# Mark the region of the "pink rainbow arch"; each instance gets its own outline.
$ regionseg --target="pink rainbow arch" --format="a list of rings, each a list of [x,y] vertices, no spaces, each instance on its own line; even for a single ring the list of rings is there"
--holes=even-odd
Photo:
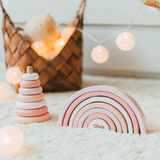
[[[114,122],[114,126],[116,126],[116,132],[127,133],[139,134],[144,135],[147,131],[147,124],[145,116],[140,106],[139,105],[130,95],[123,91],[117,88],[110,86],[106,86],[102,85],[100,86],[93,86],[82,89],[71,96],[67,101],[63,107],[60,113],[58,120],[58,126],[70,126],[82,128],[85,128],[92,125],[90,125],[93,121],[99,123],[103,121],[107,124],[105,125],[111,124],[111,120],[108,123],[106,119],[110,119]],[[95,126],[102,126],[102,124],[98,124]],[[105,119],[104,118],[104,117],[110,117]],[[113,129],[113,123],[112,125],[112,131]],[[93,114],[96,115],[96,116],[93,116]],[[118,122],[115,120],[118,119]],[[98,114],[99,116],[98,118],[97,116]]]

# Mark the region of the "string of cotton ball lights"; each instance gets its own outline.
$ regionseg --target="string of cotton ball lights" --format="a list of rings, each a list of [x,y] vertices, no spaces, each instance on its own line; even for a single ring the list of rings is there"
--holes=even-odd
[[[59,51],[64,46],[67,40],[63,37],[71,36],[71,35],[73,32],[73,30],[77,30],[79,31],[98,44],[97,46],[92,49],[91,53],[91,57],[94,62],[101,64],[107,61],[109,57],[109,52],[107,48],[101,45],[104,42],[110,39],[118,34],[119,34],[116,39],[116,43],[119,49],[123,51],[128,51],[132,49],[135,45],[135,38],[129,31],[134,21],[141,10],[143,6],[147,0],[145,0],[141,5],[140,7],[134,16],[131,22],[128,26],[127,29],[125,29],[121,31],[119,31],[99,41],[95,38],[81,29],[73,27],[67,27],[62,30],[63,35],[65,35],[66,36],[62,36],[56,43],[55,49],[56,47]],[[57,25],[66,24],[64,23],[60,23]]]
[[[81,29],[74,27],[66,26],[61,32],[59,37],[53,47],[54,49],[55,50],[50,53],[45,54],[46,52],[46,48],[44,43],[39,41],[36,41],[32,44],[32,48],[41,56],[48,60],[52,60],[56,55],[60,53],[60,52],[63,48],[74,31],[77,30],[84,34],[85,35],[98,44],[97,46],[92,49],[91,53],[91,57],[94,62],[101,64],[107,61],[109,57],[109,52],[106,47],[102,46],[101,44],[106,41],[119,34],[116,39],[116,43],[119,49],[123,51],[128,51],[132,49],[135,45],[135,39],[134,37],[129,31],[135,19],[139,13],[144,4],[147,0],[145,0],[136,13],[131,22],[128,26],[127,29],[122,30],[115,33],[99,41],[95,38]],[[69,25],[65,23],[60,23],[56,25],[58,26],[62,24]]]

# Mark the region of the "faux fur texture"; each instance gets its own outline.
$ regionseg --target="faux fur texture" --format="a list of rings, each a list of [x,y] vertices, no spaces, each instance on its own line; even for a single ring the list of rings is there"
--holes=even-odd
[[[51,114],[51,119],[45,122],[41,123],[27,124],[28,125],[15,123],[12,118],[14,111],[16,99],[16,95],[12,94],[7,100],[0,101],[0,128],[7,125],[15,125],[21,128],[25,136],[24,147],[15,155],[10,156],[4,154],[0,152],[0,160],[40,160],[44,159],[49,160],[53,159],[56,160],[62,159],[67,160],[114,160],[119,160],[123,159],[128,160],[152,160],[156,160],[160,159],[160,80],[144,79],[118,78],[105,77],[84,75],[83,80],[83,87],[102,84],[105,85],[109,85],[117,87],[129,93],[140,105],[143,110],[147,120],[149,130],[147,134],[143,136],[127,134],[120,134],[109,131],[106,132],[102,131],[94,131],[87,129],[82,129],[72,128],[68,127],[62,128],[57,127],[57,123],[58,115],[61,109],[65,102],[74,92],[54,93],[49,93],[45,94],[45,99],[46,97],[48,107]]]

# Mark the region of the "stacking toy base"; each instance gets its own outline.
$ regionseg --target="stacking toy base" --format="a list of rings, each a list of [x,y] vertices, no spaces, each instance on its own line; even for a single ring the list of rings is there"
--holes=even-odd
[[[32,123],[41,122],[48,120],[50,117],[50,113],[48,112],[45,114],[40,116],[34,117],[22,117],[15,114],[13,117],[13,120],[16,122],[26,124]]]
[[[46,114],[48,111],[48,107],[46,106],[43,107],[35,109],[23,109],[16,107],[15,111],[16,115],[23,117],[31,117],[40,116]]]

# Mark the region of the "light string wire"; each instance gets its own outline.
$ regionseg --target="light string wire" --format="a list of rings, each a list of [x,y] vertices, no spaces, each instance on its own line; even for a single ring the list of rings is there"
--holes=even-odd
[[[79,31],[91,39],[95,42],[99,44],[99,41],[89,34],[83,30],[79,28],[73,27],[69,27],[75,29]],[[57,26],[64,25],[68,26],[67,25],[69,24],[65,23],[61,22],[63,23],[58,23]]]
[[[135,19],[138,15],[144,5],[147,1],[148,0],[145,0],[141,5],[140,7],[133,18],[130,24],[127,28],[127,31],[130,29]]]
[[[128,26],[127,29],[124,29],[120,31],[116,32],[109,36],[101,40],[100,41],[95,38],[83,30],[75,27],[69,27],[75,29],[79,31],[95,42],[98,44],[101,44],[115,36],[120,33],[125,31],[128,32],[128,31],[131,27],[134,21],[138,15],[144,5],[147,1],[148,0],[145,0],[141,5],[140,7],[134,16],[131,22]],[[61,22],[63,23],[58,23],[57,26],[64,24],[67,25],[69,24],[65,23]]]

